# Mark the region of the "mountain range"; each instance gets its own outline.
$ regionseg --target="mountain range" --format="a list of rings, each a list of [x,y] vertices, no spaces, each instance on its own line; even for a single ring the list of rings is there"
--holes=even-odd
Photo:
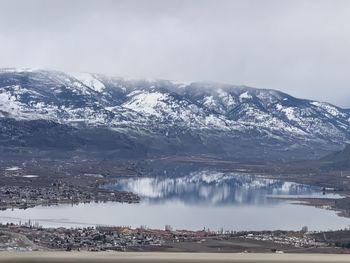
[[[10,69],[0,69],[0,151],[2,156],[12,153],[21,154],[30,154],[34,152],[42,152],[56,154],[90,155],[106,158],[129,158],[171,155],[206,155],[232,159],[295,159],[316,158],[343,147],[350,139],[350,110],[341,108],[328,103],[296,98],[280,91],[208,82],[181,83],[165,80],[137,80],[86,73],[68,73],[43,69]]]

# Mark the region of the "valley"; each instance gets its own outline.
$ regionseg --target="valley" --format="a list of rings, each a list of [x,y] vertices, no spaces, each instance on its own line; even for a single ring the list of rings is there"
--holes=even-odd
[[[281,250],[288,252],[313,252],[348,253],[347,243],[337,239],[316,241],[316,236],[307,236],[299,230],[307,224],[312,234],[348,228],[350,211],[350,159],[348,141],[350,137],[350,111],[327,103],[297,98],[278,91],[215,83],[196,82],[184,84],[163,80],[133,80],[88,73],[80,74],[38,69],[1,69],[0,74],[0,158],[0,215],[4,234],[17,238],[17,234],[24,235],[18,242],[29,239],[36,244],[33,248],[61,250],[83,248],[80,242],[88,245],[84,249],[110,250],[116,246],[116,250],[139,251],[157,251],[236,252],[275,252]],[[120,226],[125,226],[126,236],[118,230]],[[280,215],[277,221],[271,220],[271,214]],[[175,244],[180,236],[187,238]],[[304,244],[296,249],[295,242]],[[107,226],[117,230],[100,229]]]

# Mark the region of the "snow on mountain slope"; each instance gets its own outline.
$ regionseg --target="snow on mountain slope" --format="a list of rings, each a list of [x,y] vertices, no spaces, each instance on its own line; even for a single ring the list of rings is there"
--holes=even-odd
[[[103,92],[105,88],[104,84],[99,80],[98,81],[97,77],[89,73],[73,73],[72,76],[78,80],[85,85],[85,86],[90,88],[97,92]]]
[[[350,111],[327,103],[298,99],[284,93],[277,91],[214,83],[206,83],[200,82],[183,84],[164,80],[128,80],[96,74],[82,73],[71,74],[55,71],[36,69],[2,69],[0,73],[0,118],[12,118],[16,120],[45,120],[78,128],[106,128],[117,131],[140,133],[155,136],[178,136],[182,134],[191,134],[203,142],[203,138],[215,137],[236,138],[257,138],[267,142],[271,140],[290,143],[317,142],[341,144],[350,138]]]

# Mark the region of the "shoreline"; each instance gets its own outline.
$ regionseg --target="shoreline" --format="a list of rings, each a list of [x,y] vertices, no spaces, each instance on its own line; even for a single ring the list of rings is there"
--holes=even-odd
[[[291,204],[296,205],[301,205],[310,206],[321,209],[325,209],[330,211],[334,211],[337,215],[338,216],[346,218],[350,218],[350,211],[347,209],[342,208],[336,205],[340,202],[350,200],[350,198],[347,196],[337,199],[333,198],[329,198],[299,197],[286,197],[270,196],[266,198],[279,200],[290,201]]]

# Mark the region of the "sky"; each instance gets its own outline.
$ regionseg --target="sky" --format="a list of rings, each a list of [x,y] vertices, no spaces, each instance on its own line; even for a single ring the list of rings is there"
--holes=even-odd
[[[277,89],[298,97],[330,102],[342,107],[350,108],[350,1],[322,0],[312,1],[288,0],[140,0],[0,0],[0,67],[32,67],[47,68],[71,72],[90,72],[135,78],[155,78],[182,81],[212,81],[263,88]]]

